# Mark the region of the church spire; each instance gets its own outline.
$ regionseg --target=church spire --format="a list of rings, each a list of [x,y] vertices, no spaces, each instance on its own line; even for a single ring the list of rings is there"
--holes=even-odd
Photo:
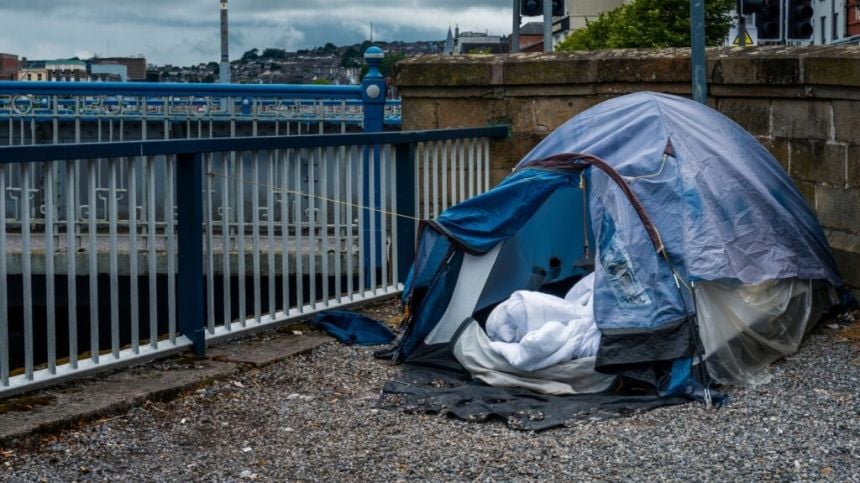
[[[453,54],[454,46],[454,39],[452,31],[449,24],[449,27],[445,44],[443,51],[443,53],[448,55]]]

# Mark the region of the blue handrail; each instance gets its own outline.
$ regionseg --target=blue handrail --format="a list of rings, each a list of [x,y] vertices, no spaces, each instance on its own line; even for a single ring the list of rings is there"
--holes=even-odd
[[[99,96],[142,96],[163,97],[167,96],[184,97],[205,97],[209,96],[230,97],[274,97],[296,99],[348,99],[361,100],[362,94],[361,85],[310,85],[288,84],[229,84],[118,82],[44,82],[0,81],[0,95]]]
[[[319,148],[358,145],[374,145],[387,144],[398,145],[479,137],[502,138],[509,136],[509,126],[498,125],[486,127],[441,129],[425,131],[405,131],[325,135],[244,137],[225,138],[133,141],[102,143],[0,146],[0,164],[62,160],[79,160],[117,157],[170,155],[184,153],[190,154],[235,151],[274,150],[296,148]]]

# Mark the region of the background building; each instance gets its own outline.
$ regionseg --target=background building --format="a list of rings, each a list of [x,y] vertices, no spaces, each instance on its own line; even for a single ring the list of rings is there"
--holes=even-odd
[[[519,52],[543,52],[543,22],[530,22],[520,27],[519,48]],[[565,39],[571,31],[571,21],[570,17],[558,17],[553,20],[552,30],[553,36],[553,45],[556,45]]]
[[[469,32],[463,32],[458,34],[454,41],[454,54],[483,53],[504,53],[502,36],[493,35],[489,35],[485,33]]]
[[[97,57],[90,60],[91,65],[102,65],[106,66],[113,65],[125,66],[127,74],[127,81],[145,81],[147,77],[147,66],[146,59],[142,56],[137,57]]]
[[[449,26],[447,38],[444,44],[442,52],[445,54],[489,54],[506,53],[508,46],[507,40],[500,36],[477,32],[460,32],[458,25],[453,34]]]
[[[33,61],[23,60],[18,73],[18,80],[25,81],[84,81],[88,80],[88,72],[86,62],[76,59],[60,59],[56,60],[35,60]]]
[[[812,4],[814,12],[812,19],[813,33],[812,44],[823,45],[833,43],[845,38],[846,30],[845,0],[812,0]]]
[[[856,36],[860,36],[860,0],[847,0],[846,5],[846,36],[852,37]]]
[[[19,63],[17,55],[0,53],[0,80],[17,80],[18,78]]]

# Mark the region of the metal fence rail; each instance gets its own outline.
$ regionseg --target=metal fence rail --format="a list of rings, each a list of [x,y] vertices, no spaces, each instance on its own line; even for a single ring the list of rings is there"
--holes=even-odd
[[[0,145],[7,145],[185,138],[200,138],[319,133],[348,130],[352,126],[360,127],[364,121],[366,109],[371,108],[363,97],[362,85],[334,86],[299,85],[223,85],[160,83],[85,83],[0,81]],[[400,100],[387,100],[380,106],[385,125],[400,127]]]
[[[0,215],[14,207],[15,216],[0,216],[0,282],[0,396],[89,372],[193,347],[199,354],[210,340],[306,317],[318,311],[397,293],[411,263],[417,218],[431,217],[450,204],[488,189],[488,138],[508,135],[505,127],[414,132],[0,147]],[[95,181],[101,169],[107,181],[106,189]]]
[[[381,132],[385,126],[399,128],[401,119],[400,100],[386,100],[386,82],[379,71],[384,55],[380,49],[372,46],[363,54],[369,68],[360,85],[216,84],[98,82],[20,82],[0,81],[0,146],[162,139],[195,139],[222,137],[271,136],[334,133],[360,129],[366,132]]]

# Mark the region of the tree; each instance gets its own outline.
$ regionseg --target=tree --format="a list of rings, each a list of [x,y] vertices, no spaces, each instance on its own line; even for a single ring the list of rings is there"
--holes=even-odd
[[[611,11],[601,14],[597,20],[588,23],[587,27],[574,32],[558,46],[557,50],[563,51],[592,50],[614,48],[648,48],[689,47],[691,42],[690,33],[690,7],[689,0],[635,0]],[[728,34],[731,22],[729,12],[735,5],[735,0],[712,0],[705,3],[705,17],[706,45],[713,46],[722,44]]]
[[[380,71],[383,77],[388,77],[392,70],[395,63],[406,58],[406,55],[401,53],[389,53],[385,55],[380,67]],[[367,73],[369,69],[366,63],[362,68],[360,73],[360,77],[364,77]]]
[[[341,67],[346,68],[358,67],[361,65],[362,57],[362,53],[357,49],[353,46],[346,49],[342,55],[340,65]]]
[[[257,48],[253,48],[243,54],[241,60],[245,61],[249,61],[256,60],[259,58],[259,51]]]
[[[287,58],[287,52],[283,49],[271,48],[267,48],[263,50],[261,57],[269,59],[277,59],[282,60]]]

